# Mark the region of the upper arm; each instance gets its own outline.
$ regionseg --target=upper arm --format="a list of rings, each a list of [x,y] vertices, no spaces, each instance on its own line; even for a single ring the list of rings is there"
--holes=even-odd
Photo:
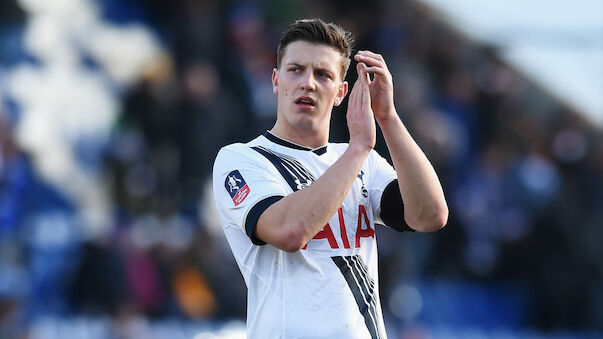
[[[376,151],[372,151],[368,163],[371,175],[370,182],[370,194],[371,200],[374,210],[374,215],[379,217],[384,224],[398,231],[414,231],[406,223],[404,217],[404,205],[398,184],[397,175],[393,167],[381,156]]]

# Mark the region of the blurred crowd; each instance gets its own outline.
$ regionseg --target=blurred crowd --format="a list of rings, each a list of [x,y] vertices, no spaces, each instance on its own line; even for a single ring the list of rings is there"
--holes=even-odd
[[[301,1],[133,0],[61,1],[67,21],[39,41],[35,37],[36,29],[47,32],[52,10],[35,0],[0,3],[0,317],[0,338],[25,336],[38,319],[81,315],[109,317],[116,337],[128,337],[135,319],[180,319],[196,321],[220,321],[245,317],[246,289],[221,230],[208,183],[214,158],[221,145],[248,141],[273,125],[277,109],[270,81],[280,32],[296,17],[318,17],[339,23],[356,35],[356,48],[383,53],[394,78],[396,107],[406,125],[434,165],[445,188],[451,214],[447,227],[433,234],[399,234],[379,228],[381,294],[389,332],[402,335],[444,325],[518,329],[603,331],[603,198],[603,133],[576,112],[555,100],[499,60],[495,46],[476,45],[439,20],[432,12],[413,1]],[[330,134],[333,142],[346,142],[345,103],[334,111]],[[91,3],[83,19],[68,4]],[[375,148],[388,157],[382,137]],[[356,77],[351,66],[348,82]]]

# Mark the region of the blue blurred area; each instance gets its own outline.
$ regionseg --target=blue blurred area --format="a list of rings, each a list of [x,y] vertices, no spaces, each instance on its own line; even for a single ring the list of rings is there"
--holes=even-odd
[[[346,2],[266,1],[247,3],[208,0],[126,1],[108,0],[50,3],[31,0],[0,3],[0,338],[138,338],[223,337],[242,337],[246,290],[216,216],[207,184],[215,155],[223,144],[249,140],[273,125],[277,109],[270,82],[279,34],[295,18],[318,16],[340,23],[357,35],[357,49],[372,49],[383,54],[393,75],[397,107],[406,125],[433,163],[444,186],[451,213],[447,227],[433,234],[399,234],[384,228],[377,229],[380,257],[380,293],[390,338],[601,338],[603,330],[603,174],[603,142],[602,131],[548,96],[501,61],[494,49],[472,43],[435,19],[433,13],[413,2],[361,1]],[[344,104],[333,111],[332,142],[347,141]],[[387,156],[382,137],[375,148]]]
[[[148,22],[148,16],[146,10],[144,9],[145,1],[129,0],[131,1],[105,0],[99,0],[94,3],[98,4],[99,10],[105,20],[112,23],[121,24],[128,24],[134,22]]]
[[[519,289],[501,284],[481,284],[462,282],[437,281],[419,285],[418,290],[423,299],[423,309],[419,318],[427,324],[435,327],[440,326],[447,326],[465,328],[479,324],[479,327],[485,330],[493,330],[499,328],[518,329],[526,327],[529,310],[526,300],[528,296]]]

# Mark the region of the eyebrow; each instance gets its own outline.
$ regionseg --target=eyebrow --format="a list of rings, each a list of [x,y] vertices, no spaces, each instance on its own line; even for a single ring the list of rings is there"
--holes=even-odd
[[[308,66],[295,62],[290,62],[285,64],[285,67],[289,67],[293,66],[302,68],[306,68]],[[332,76],[334,76],[336,73],[326,68],[324,68],[316,67],[315,70],[323,72],[328,73]]]
[[[301,67],[305,67],[307,66],[294,62],[288,62],[290,63],[286,63],[285,66],[292,66]]]

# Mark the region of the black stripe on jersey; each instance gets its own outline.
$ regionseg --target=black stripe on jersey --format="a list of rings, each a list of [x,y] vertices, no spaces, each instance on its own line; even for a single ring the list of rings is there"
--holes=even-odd
[[[352,262],[353,261],[358,272],[360,274],[364,277],[366,277],[364,286],[370,296],[374,296],[374,281],[368,277],[368,269],[364,263],[361,257],[356,255],[356,256],[351,257]],[[375,300],[375,298],[373,298],[373,303]]]
[[[310,151],[318,155],[326,154],[327,149],[327,145],[320,147],[316,148],[312,148],[296,144],[281,138],[273,134],[269,131],[267,131],[262,135],[269,140],[279,145],[299,150]]]
[[[374,293],[374,281],[368,274],[367,269],[360,256],[357,255],[353,256],[337,256],[331,258],[343,275],[356,301],[360,312],[363,316],[368,330],[372,338],[381,338],[383,335],[380,330],[379,321],[377,314],[376,299]]]
[[[381,203],[381,209],[380,216],[384,224],[397,231],[403,232],[406,231],[414,232],[416,231],[409,227],[405,221],[404,214],[404,206],[397,179],[389,183],[383,191],[380,203]]]
[[[278,201],[284,197],[282,196],[271,196],[260,201],[251,208],[246,218],[245,225],[246,234],[248,235],[254,245],[264,245],[267,243],[256,237],[255,232],[256,225],[259,218],[262,213],[270,206]]]
[[[369,277],[367,268],[360,256],[356,255],[351,257],[350,260],[351,260],[350,265],[352,267],[352,271],[357,279],[363,293],[366,298],[365,302],[368,302],[368,306],[369,314],[372,316],[370,320],[373,321],[375,326],[377,330],[376,332],[377,338],[383,337],[379,330],[379,319],[377,315],[377,309],[376,298],[374,294],[374,287],[375,285],[373,280]]]
[[[293,158],[277,154],[261,146],[254,146],[253,149],[264,156],[272,163],[294,191],[297,191],[310,184],[316,180],[310,171],[303,167],[303,165]]]

